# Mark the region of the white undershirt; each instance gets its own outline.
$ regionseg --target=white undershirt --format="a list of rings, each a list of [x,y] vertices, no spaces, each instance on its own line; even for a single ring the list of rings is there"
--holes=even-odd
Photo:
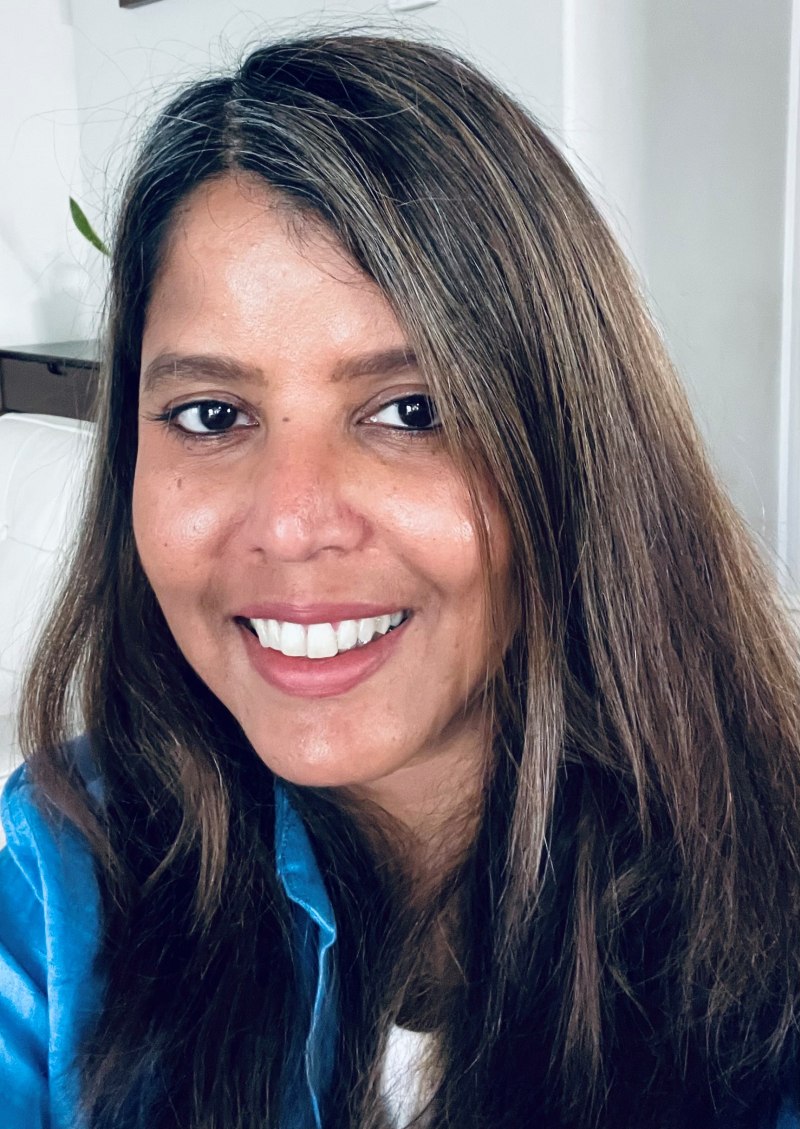
[[[396,1129],[405,1129],[426,1105],[430,1098],[432,1090],[431,1080],[426,1070],[426,1063],[432,1047],[434,1037],[431,1033],[419,1032],[393,1025],[389,1032],[381,1074],[381,1091],[392,1126]]]

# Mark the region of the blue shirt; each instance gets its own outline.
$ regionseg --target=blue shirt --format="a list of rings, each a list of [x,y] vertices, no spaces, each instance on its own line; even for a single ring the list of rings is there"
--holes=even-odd
[[[101,985],[93,967],[100,940],[100,899],[93,861],[84,838],[67,821],[56,827],[42,815],[24,765],[13,773],[4,789],[1,807],[7,842],[0,854],[0,1121],[4,1129],[77,1129],[82,1124],[78,1114],[78,1078],[73,1062],[81,1037],[100,1007]],[[285,1129],[321,1129],[320,1102],[331,1079],[337,1000],[331,964],[336,933],[331,906],[304,826],[278,782],[276,786],[276,866],[287,896],[294,905],[297,943],[303,955],[300,972],[308,979],[301,992],[310,1000],[310,1019],[303,1058],[284,1104]],[[100,782],[89,780],[90,790],[97,790]],[[84,757],[89,744],[81,742]]]
[[[92,967],[100,939],[100,900],[93,862],[83,837],[66,821],[59,828],[42,816],[24,766],[10,777],[2,796],[2,817],[8,844],[0,853],[0,1098],[3,1129],[77,1129],[82,1124],[77,1114],[78,1082],[73,1060],[82,1035],[100,1007],[101,985]],[[336,932],[331,906],[305,828],[280,785],[276,782],[276,865],[281,882],[295,910],[295,924],[310,1018],[304,1053],[289,1092],[285,1095],[282,1122],[286,1129],[321,1129],[320,1103],[330,1083],[338,1006],[331,958]],[[800,1115],[787,1102],[778,1118],[774,1129],[800,1129]],[[76,744],[78,763],[87,760],[88,742]],[[100,781],[88,779],[89,789],[97,794]]]

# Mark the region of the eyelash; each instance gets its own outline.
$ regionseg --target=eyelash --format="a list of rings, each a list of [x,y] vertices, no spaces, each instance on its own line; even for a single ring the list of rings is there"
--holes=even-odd
[[[206,441],[210,439],[218,440],[223,439],[239,428],[232,427],[223,429],[216,432],[212,430],[202,431],[193,431],[180,425],[177,421],[179,416],[193,409],[211,406],[233,409],[238,415],[246,413],[235,405],[226,401],[210,398],[194,400],[180,404],[148,417],[153,421],[163,423],[170,431],[178,433],[181,438],[191,441],[195,440]]]
[[[187,441],[207,442],[211,440],[221,441],[227,438],[234,432],[244,428],[233,426],[215,431],[192,431],[180,425],[177,421],[179,416],[192,409],[212,406],[232,409],[239,415],[247,415],[242,409],[227,401],[209,398],[194,400],[180,404],[148,417],[152,421],[164,424],[168,430],[179,434],[181,438]],[[429,439],[437,434],[441,429],[441,423],[437,420],[429,428],[406,428],[385,424],[379,425],[409,440]],[[436,419],[436,410],[431,397],[420,392],[394,398],[379,406],[367,419],[371,419],[387,409],[410,400],[427,400],[431,406],[430,414]],[[250,424],[244,426],[251,427],[256,425]]]

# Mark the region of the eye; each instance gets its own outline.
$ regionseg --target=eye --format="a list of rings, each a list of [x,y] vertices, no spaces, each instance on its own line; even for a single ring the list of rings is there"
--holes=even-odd
[[[252,418],[242,410],[227,402],[211,400],[205,400],[177,406],[164,413],[161,418],[172,426],[190,434],[197,435],[220,434],[237,427],[253,426]]]
[[[429,431],[440,427],[441,423],[433,399],[429,396],[421,393],[406,396],[396,399],[385,405],[369,417],[369,422],[374,422],[400,430],[417,431]]]

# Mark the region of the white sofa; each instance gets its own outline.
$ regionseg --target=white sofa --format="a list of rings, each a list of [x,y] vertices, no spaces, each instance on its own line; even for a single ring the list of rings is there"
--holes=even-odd
[[[7,413],[0,415],[0,788],[20,759],[15,721],[22,672],[48,611],[48,606],[71,545],[83,497],[88,457],[93,435],[93,425],[70,419],[50,416]]]

